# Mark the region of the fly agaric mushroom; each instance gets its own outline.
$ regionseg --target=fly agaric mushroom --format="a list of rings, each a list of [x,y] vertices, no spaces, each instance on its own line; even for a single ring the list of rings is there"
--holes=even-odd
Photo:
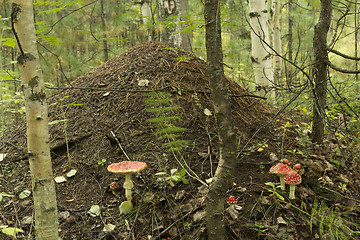
[[[281,159],[280,162],[281,163],[282,163],[289,166],[290,165],[290,161],[289,160],[284,158],[285,159]]]
[[[294,165],[293,168],[294,171],[298,172],[299,175],[303,175],[305,171],[303,167],[300,163],[298,163]]]
[[[227,211],[234,220],[238,218],[238,216],[239,212],[235,209],[235,204],[236,206],[237,201],[235,197],[236,196],[229,196],[227,200],[227,201],[230,206],[230,207],[226,209]]]
[[[114,181],[115,182],[110,183],[109,187],[113,194],[116,195],[117,195],[117,194],[119,191],[119,187],[120,187],[118,183]]]
[[[274,174],[278,175],[280,179],[281,189],[284,190],[285,190],[285,185],[284,178],[286,174],[290,171],[291,171],[291,169],[287,164],[279,163],[271,167],[269,171]]]
[[[108,166],[108,171],[110,172],[124,174],[125,176],[125,181],[123,185],[125,189],[125,195],[127,200],[130,201],[132,200],[132,193],[131,189],[133,188],[133,183],[131,179],[131,174],[143,170],[147,165],[146,163],[138,161],[122,161],[124,162],[114,163]]]
[[[290,199],[295,199],[295,186],[301,183],[301,177],[297,172],[292,170],[293,171],[288,172],[284,178],[285,183],[290,185],[290,189],[289,196]]]

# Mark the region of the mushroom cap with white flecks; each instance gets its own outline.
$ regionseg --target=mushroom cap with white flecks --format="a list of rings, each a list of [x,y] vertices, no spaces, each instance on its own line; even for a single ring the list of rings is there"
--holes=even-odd
[[[301,176],[295,171],[291,171],[289,172],[288,172],[284,178],[285,183],[291,185],[297,185],[301,183]]]
[[[115,163],[114,163],[108,166],[108,168],[107,168],[109,172],[118,173],[134,173],[142,170],[147,167],[147,164],[145,162],[135,161],[121,161],[123,162]]]
[[[303,167],[300,163],[298,163],[293,166],[293,170],[297,172],[301,175],[304,174],[305,171]]]
[[[291,172],[291,168],[287,165],[282,163],[279,163],[271,167],[269,171],[274,174],[281,175],[286,175],[290,170]]]
[[[237,202],[236,198],[234,197],[236,196],[229,196],[227,200],[229,204],[236,204]]]

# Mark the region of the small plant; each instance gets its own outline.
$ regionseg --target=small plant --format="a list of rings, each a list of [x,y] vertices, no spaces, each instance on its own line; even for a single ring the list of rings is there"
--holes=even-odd
[[[69,163],[71,162],[70,153],[68,142],[67,127],[67,123],[68,119],[66,119],[66,114],[69,108],[73,106],[80,106],[84,104],[77,104],[76,101],[75,101],[68,104],[62,105],[61,107],[63,114],[63,119],[59,120],[57,120],[47,123],[50,125],[56,124],[60,122],[63,122],[64,124],[64,130],[65,140],[67,152],[68,161]],[[69,96],[64,96],[63,98],[58,100],[58,102],[51,104],[47,107],[58,105],[57,104],[64,101],[65,99],[71,97]]]
[[[146,93],[146,98],[145,102],[151,107],[146,109],[146,111],[154,114],[156,116],[154,118],[150,118],[146,121],[148,121],[155,124],[156,128],[154,133],[158,140],[165,141],[162,145],[163,148],[170,152],[181,151],[189,142],[185,140],[179,139],[182,135],[182,133],[188,129],[180,127],[175,126],[174,122],[180,120],[183,116],[176,115],[174,111],[182,108],[174,105],[173,107],[172,101],[176,99],[171,98],[169,93],[156,91],[153,91]]]
[[[100,166],[104,166],[105,162],[106,164],[106,159],[102,159],[100,160],[96,163]]]
[[[188,184],[190,182],[185,178],[186,172],[187,171],[183,168],[179,173],[177,169],[171,169],[169,174],[165,172],[159,172],[154,175],[159,176],[164,176],[165,174],[165,181],[169,181],[170,186],[173,187],[175,186],[174,182],[178,182],[182,181],[184,184]]]

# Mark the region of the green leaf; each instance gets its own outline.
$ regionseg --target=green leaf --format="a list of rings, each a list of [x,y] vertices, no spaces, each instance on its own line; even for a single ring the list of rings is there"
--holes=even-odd
[[[30,196],[31,195],[31,191],[29,190],[25,190],[23,191],[19,194],[19,198],[22,199],[24,199]]]
[[[186,174],[186,172],[185,168],[182,168],[180,172],[180,174],[183,178]]]
[[[210,110],[206,108],[205,107],[204,111],[203,111],[206,116],[212,116],[212,114]]]
[[[123,201],[119,207],[120,213],[121,214],[126,214],[131,212],[133,208],[133,205],[131,201]]]
[[[176,171],[177,173],[177,169],[171,169],[170,172],[172,176]]]
[[[182,182],[185,184],[189,184],[189,181],[187,179],[183,178],[182,177]]]
[[[92,217],[96,217],[100,215],[100,206],[98,205],[93,205],[88,212]]]
[[[2,229],[2,232],[5,234],[13,237],[16,238],[16,233],[20,232],[24,232],[23,230],[16,228],[6,227]]]
[[[167,175],[167,173],[165,172],[157,172],[159,173],[155,173],[155,175]]]

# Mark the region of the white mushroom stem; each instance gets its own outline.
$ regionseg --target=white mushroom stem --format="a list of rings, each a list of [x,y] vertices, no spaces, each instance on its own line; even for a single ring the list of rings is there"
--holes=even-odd
[[[133,183],[131,179],[131,173],[127,173],[123,174],[125,175],[125,181],[123,185],[123,186],[125,190],[125,195],[127,200],[130,201],[132,200],[132,193]]]
[[[286,190],[286,186],[285,188],[286,185],[284,179],[285,175],[278,175],[280,179],[281,190],[284,190],[282,191]]]
[[[294,184],[290,184],[290,186],[289,199],[295,199],[295,191],[296,185]]]

